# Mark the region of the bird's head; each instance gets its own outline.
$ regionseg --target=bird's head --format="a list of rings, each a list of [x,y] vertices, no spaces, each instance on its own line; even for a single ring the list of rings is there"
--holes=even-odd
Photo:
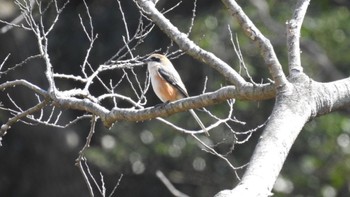
[[[171,63],[167,57],[164,55],[155,53],[153,54],[152,54],[147,58],[143,61],[149,65],[153,65],[162,64],[162,66],[172,65],[171,64]]]

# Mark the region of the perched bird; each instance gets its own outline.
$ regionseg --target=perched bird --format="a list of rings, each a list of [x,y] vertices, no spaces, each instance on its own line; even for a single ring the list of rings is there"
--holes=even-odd
[[[148,69],[150,76],[152,86],[155,93],[162,102],[168,102],[177,100],[183,98],[189,97],[186,89],[178,73],[170,61],[166,56],[159,54],[153,54],[148,57],[145,61],[148,65]],[[208,137],[209,135],[207,130],[199,118],[191,108],[189,111],[196,121],[206,134]]]

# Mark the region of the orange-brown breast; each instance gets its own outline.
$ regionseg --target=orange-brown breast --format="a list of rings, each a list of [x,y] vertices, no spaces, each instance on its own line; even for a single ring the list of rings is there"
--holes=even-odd
[[[158,86],[157,91],[156,93],[159,98],[164,102],[177,100],[181,98],[182,98],[182,96],[177,88],[173,86],[170,84],[165,80],[158,74],[156,77],[156,80],[162,85]]]

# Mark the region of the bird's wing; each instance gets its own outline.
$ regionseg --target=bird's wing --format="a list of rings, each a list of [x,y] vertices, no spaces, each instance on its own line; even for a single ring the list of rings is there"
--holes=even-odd
[[[184,89],[183,85],[180,85],[178,81],[171,73],[166,70],[162,68],[158,68],[158,72],[161,77],[166,81],[177,89],[178,89],[181,94],[185,97],[187,97],[189,96],[186,90],[187,89]]]

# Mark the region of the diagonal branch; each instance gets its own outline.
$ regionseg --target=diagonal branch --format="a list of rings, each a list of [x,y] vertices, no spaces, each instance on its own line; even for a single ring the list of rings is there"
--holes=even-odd
[[[183,193],[174,187],[174,186],[167,178],[163,173],[162,171],[158,170],[156,171],[156,175],[166,187],[175,197],[189,197],[188,195]]]
[[[226,63],[212,53],[205,50],[201,48],[192,41],[188,37],[185,33],[180,32],[178,28],[173,25],[159,10],[155,8],[155,6],[152,1],[140,0],[135,0],[136,3],[144,13],[148,15],[157,26],[172,40],[184,51],[199,61],[203,62],[209,65],[215,69],[229,81],[238,87],[244,86],[247,82],[231,67]]]
[[[37,111],[41,109],[48,104],[48,100],[44,100],[36,105],[16,115],[9,119],[6,123],[1,126],[0,131],[0,138],[6,134],[7,130],[11,128],[12,125],[21,119],[26,117],[28,115],[32,114]]]
[[[241,27],[244,32],[248,37],[250,39],[255,43],[256,43],[260,50],[260,52],[268,68],[277,88],[282,88],[284,87],[289,83],[284,73],[281,65],[276,55],[273,47],[269,39],[266,38],[254,24],[244,12],[240,6],[236,2],[232,0],[222,0],[223,4],[224,3],[231,15],[237,19]]]
[[[291,20],[287,21],[287,37],[288,57],[288,61],[289,73],[292,74],[294,70],[302,73],[303,69],[301,65],[300,54],[301,54],[300,47],[300,31],[308,6],[310,2],[310,0],[299,0],[296,6],[293,16]]]
[[[89,133],[87,137],[86,136],[86,141],[84,145],[80,151],[79,152],[78,159],[77,157],[75,165],[78,167],[84,178],[84,180],[87,185],[90,195],[91,196],[93,197],[94,196],[93,189],[90,182],[88,177],[82,165],[82,161],[84,161],[86,162],[85,156],[84,155],[86,150],[90,145],[91,140],[95,132],[96,123],[97,119],[94,115],[91,119],[91,124]],[[94,178],[93,180],[98,189],[101,193],[101,190],[95,180]],[[89,172],[89,169],[87,165],[87,169]]]
[[[48,96],[48,92],[33,84],[23,79],[19,79],[21,80],[8,81],[4,83],[0,84],[0,90],[4,91],[7,88],[14,87],[18,85],[26,87],[34,91],[34,92],[43,96],[46,97]]]

